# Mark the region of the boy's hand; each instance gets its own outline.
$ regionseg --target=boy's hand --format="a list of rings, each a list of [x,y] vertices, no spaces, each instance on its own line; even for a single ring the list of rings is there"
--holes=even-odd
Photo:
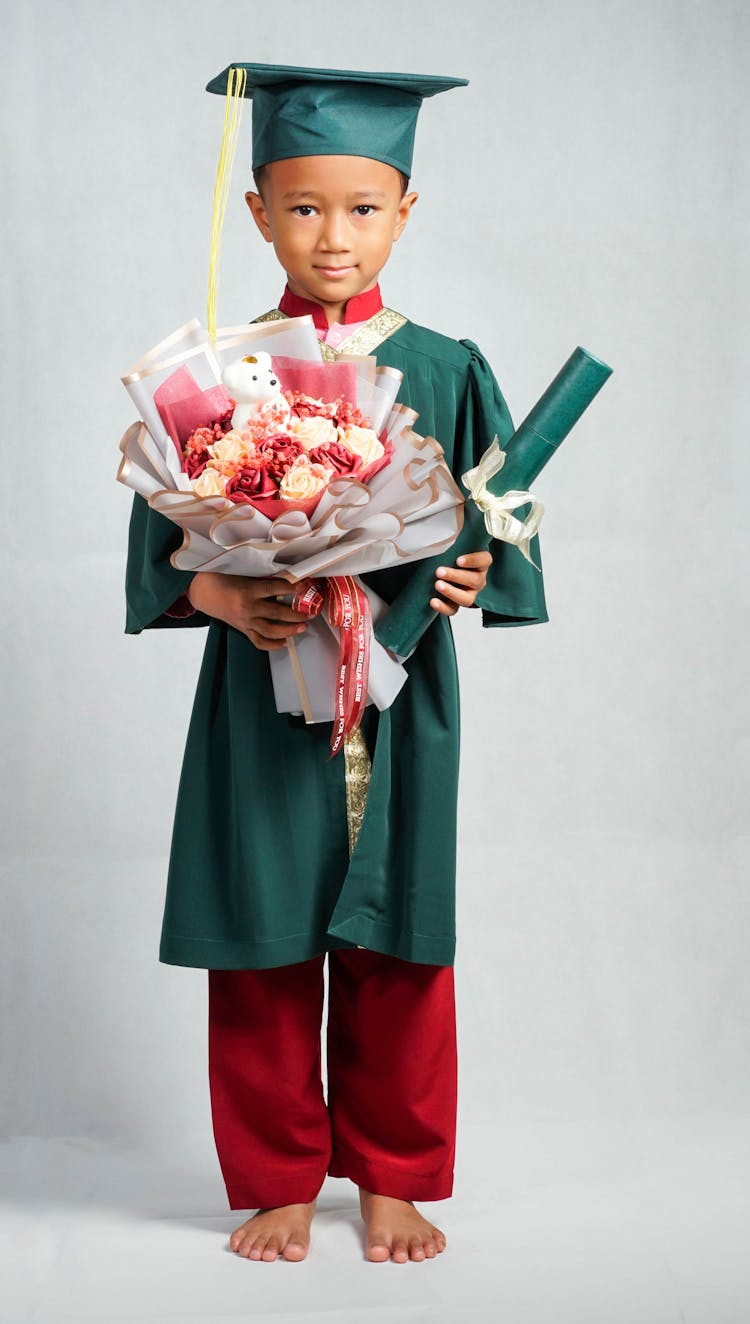
[[[486,585],[488,570],[492,563],[490,551],[479,551],[459,556],[455,567],[445,565],[438,567],[435,588],[450,601],[446,603],[441,597],[430,598],[430,606],[446,615],[454,615],[460,606],[474,606],[476,597]]]
[[[303,632],[310,617],[294,610],[289,603],[276,601],[276,596],[293,591],[293,586],[282,577],[255,578],[206,571],[196,573],[188,586],[187,595],[192,605],[201,612],[221,620],[245,634],[257,648],[270,651],[286,647],[286,638]]]

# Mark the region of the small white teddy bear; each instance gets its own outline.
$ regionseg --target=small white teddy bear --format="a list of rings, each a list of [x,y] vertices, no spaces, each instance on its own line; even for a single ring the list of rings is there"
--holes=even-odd
[[[232,429],[241,430],[250,417],[256,419],[266,417],[281,424],[287,420],[291,411],[288,403],[282,394],[282,387],[273,369],[271,356],[266,352],[259,351],[254,355],[249,355],[228,364],[222,372],[222,382],[237,403],[231,421]]]

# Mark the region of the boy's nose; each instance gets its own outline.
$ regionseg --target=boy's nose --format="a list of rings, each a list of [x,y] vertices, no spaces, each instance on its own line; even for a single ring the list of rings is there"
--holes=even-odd
[[[348,249],[343,219],[331,214],[326,220],[322,228],[320,244],[324,252],[339,252]]]

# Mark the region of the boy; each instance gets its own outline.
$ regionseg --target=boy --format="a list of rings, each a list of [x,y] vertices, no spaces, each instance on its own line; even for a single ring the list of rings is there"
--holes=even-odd
[[[410,676],[391,707],[381,712],[371,703],[345,749],[347,760],[328,759],[330,727],[276,712],[266,653],[305,628],[305,618],[277,599],[287,581],[176,571],[168,560],[182,533],[136,495],[130,522],[127,631],[178,625],[210,626],[188,735],[174,824],[160,960],[209,969],[209,1073],[213,1128],[230,1207],[260,1210],[231,1234],[231,1248],[247,1258],[300,1260],[307,1255],[316,1197],[326,1175],[350,1177],[359,1187],[368,1260],[431,1259],[447,1245],[444,1233],[418,1212],[412,1201],[445,1199],[452,1193],[457,1089],[454,986],[456,817],[460,723],[457,667],[449,618],[461,605],[481,607],[483,626],[527,624],[547,620],[542,577],[515,549],[497,541],[452,565],[448,552],[435,585],[435,619],[405,663]],[[243,94],[253,98],[253,172],[257,190],[245,194],[253,219],[287,276],[279,306],[256,321],[312,314],[323,354],[371,354],[405,374],[398,399],[418,412],[417,431],[437,437],[458,483],[497,434],[502,445],[514,430],[500,389],[476,344],[431,332],[382,304],[378,279],[419,195],[407,192],[416,117],[423,98],[467,80],[235,64],[207,86],[223,94],[243,69]],[[411,573],[409,564],[361,575],[386,602],[392,602]],[[321,1094],[320,1037],[325,953],[329,953],[328,1100]],[[530,554],[542,565],[536,537]]]

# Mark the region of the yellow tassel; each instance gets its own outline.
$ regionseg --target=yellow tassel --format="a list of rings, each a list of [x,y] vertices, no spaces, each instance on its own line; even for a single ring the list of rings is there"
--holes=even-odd
[[[221,234],[237,140],[247,76],[247,70],[231,68],[228,75],[222,139],[214,191],[209,264],[207,322],[210,344],[214,345],[216,336],[216,302]]]

